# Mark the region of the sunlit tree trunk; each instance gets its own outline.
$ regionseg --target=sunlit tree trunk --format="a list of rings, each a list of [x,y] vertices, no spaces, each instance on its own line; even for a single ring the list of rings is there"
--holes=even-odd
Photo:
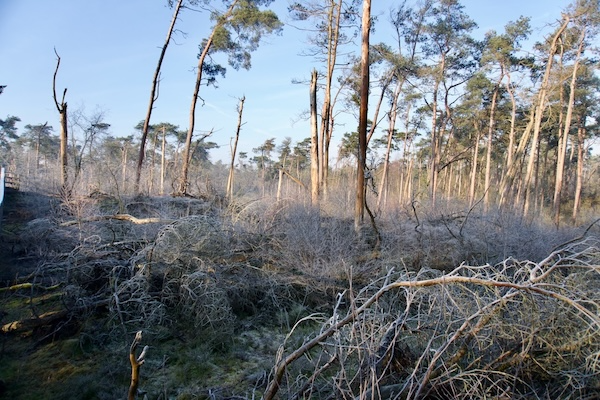
[[[325,84],[324,95],[321,117],[321,125],[320,130],[321,138],[319,146],[319,180],[322,193],[326,196],[327,190],[329,167],[329,147],[332,136],[333,122],[333,106],[331,93],[332,89],[333,74],[336,65],[337,53],[339,42],[342,0],[338,1],[330,1],[328,14],[327,57],[327,73],[325,79]]]
[[[555,224],[558,226],[560,219],[560,209],[561,197],[563,186],[564,167],[565,163],[569,132],[570,131],[574,105],[575,105],[575,97],[577,74],[580,58],[583,51],[585,40],[586,31],[584,28],[581,32],[579,39],[579,44],[574,63],[569,88],[570,90],[566,116],[561,137],[559,140],[559,145],[557,159],[554,196],[553,200],[554,220]]]
[[[516,120],[517,106],[513,88],[511,83],[510,74],[507,72],[506,74],[507,80],[505,85],[506,89],[509,94],[511,101],[511,121],[509,135],[508,145],[507,149],[506,168],[506,172],[512,167],[514,154],[515,138],[515,130]]]
[[[478,164],[479,145],[480,137],[480,129],[477,118],[474,118],[474,125],[475,133],[476,137],[474,143],[472,159],[471,164],[471,169],[469,191],[468,199],[470,208],[473,204],[475,199],[477,178]]]
[[[164,125],[162,128],[162,133],[163,133],[162,137],[161,150],[161,163],[160,184],[160,195],[164,195],[164,182],[166,171],[166,129]]]
[[[577,157],[576,180],[576,185],[574,195],[572,218],[575,223],[577,221],[581,200],[581,195],[583,183],[584,162],[585,148],[584,149],[585,141],[585,137],[586,133],[583,121],[580,120],[577,132]],[[581,119],[585,120],[585,117]]]
[[[531,203],[533,199],[532,198],[535,193],[535,181],[534,177],[535,165],[535,161],[538,155],[538,145],[541,128],[543,114],[546,107],[546,98],[548,93],[550,72],[552,68],[554,56],[556,52],[558,41],[566,28],[570,20],[569,16],[563,14],[564,18],[562,24],[558,29],[554,35],[551,42],[548,55],[545,72],[542,80],[539,94],[534,116],[533,135],[531,143],[532,145],[527,166],[524,184],[525,196],[523,211],[524,215],[528,214]]]
[[[317,72],[315,68],[311,73],[310,96],[310,115],[311,137],[310,157],[311,161],[310,173],[311,179],[311,202],[314,207],[318,207],[320,199],[320,181],[319,144],[319,137],[317,121]]]
[[[362,27],[361,64],[361,77],[360,98],[359,121],[358,132],[359,142],[356,173],[356,196],[354,216],[354,220],[355,230],[358,232],[363,224],[365,207],[366,195],[365,191],[366,187],[365,183],[366,165],[367,129],[369,85],[370,81],[369,60],[369,40],[371,21],[371,0],[363,0]]]
[[[486,163],[485,173],[484,192],[484,210],[487,211],[489,210],[489,198],[490,186],[491,164],[491,159],[493,143],[493,134],[495,126],[495,116],[497,97],[499,89],[499,86],[503,78],[502,75],[494,88],[494,91],[492,97],[492,101],[490,107],[490,113],[488,131],[487,140]]]

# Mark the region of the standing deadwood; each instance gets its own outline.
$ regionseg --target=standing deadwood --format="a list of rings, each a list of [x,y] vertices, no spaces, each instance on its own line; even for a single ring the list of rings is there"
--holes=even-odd
[[[64,194],[68,193],[67,187],[68,183],[68,162],[67,143],[68,139],[67,120],[67,104],[65,100],[67,88],[64,89],[60,105],[57,99],[56,88],[56,79],[61,59],[55,48],[54,51],[57,57],[57,63],[53,78],[53,98],[60,117],[60,157],[61,179],[61,187]]]
[[[311,129],[311,148],[310,152],[311,156],[311,202],[314,207],[318,207],[319,203],[319,189],[320,184],[319,179],[319,144],[317,120],[317,72],[315,68],[311,74],[310,97],[310,111],[311,117],[310,121]]]
[[[139,371],[140,367],[145,361],[145,356],[149,346],[144,346],[142,351],[138,357],[136,357],[136,350],[142,339],[142,331],[138,331],[135,336],[130,348],[130,352],[129,356],[131,367],[131,380],[129,389],[128,394],[128,400],[134,400],[136,397],[139,384]]]
[[[361,63],[361,80],[360,99],[359,122],[358,130],[359,144],[357,158],[357,173],[355,210],[354,215],[355,229],[357,233],[364,220],[364,215],[366,195],[365,190],[366,157],[367,137],[368,104],[369,88],[369,40],[371,21],[371,0],[363,0],[362,28]]]
[[[245,96],[241,96],[243,97],[239,99],[240,101],[238,108],[238,122],[231,157],[231,161],[228,179],[227,183],[226,194],[227,198],[231,201],[233,194],[233,189],[234,167],[235,159],[237,151],[237,147],[239,139],[240,132],[242,124],[242,120],[243,110],[245,100]]]
[[[168,46],[170,42],[171,36],[179,13],[182,6],[183,0],[179,0],[176,5],[172,20],[169,28],[165,42],[162,48],[154,75],[151,90],[149,103],[146,116],[142,130],[142,135],[140,143],[140,149],[138,159],[135,182],[134,190],[136,194],[139,192],[139,186],[141,177],[141,173],[145,154],[145,146],[148,133],[152,110],[155,102],[158,97],[157,92],[159,81],[161,66]]]

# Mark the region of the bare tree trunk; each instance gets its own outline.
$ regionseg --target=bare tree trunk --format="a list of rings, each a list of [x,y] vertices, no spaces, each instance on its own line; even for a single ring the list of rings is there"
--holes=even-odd
[[[439,143],[439,131],[437,127],[437,106],[438,90],[439,84],[436,82],[434,89],[432,105],[432,116],[431,139],[431,150],[429,168],[430,200],[432,204],[432,207],[435,207],[436,199],[437,184],[440,148]]]
[[[355,226],[355,230],[358,232],[364,220],[365,203],[366,199],[365,186],[366,163],[367,131],[368,108],[369,84],[370,73],[369,64],[369,40],[371,21],[371,0],[363,0],[362,27],[361,64],[361,80],[360,99],[359,122],[358,130],[359,144],[357,160],[356,195],[354,218]]]
[[[502,175],[500,180],[501,184],[499,188],[500,194],[500,203],[502,203],[504,193],[503,192],[502,182],[505,182],[506,178],[505,176],[512,167],[514,157],[515,135],[516,116],[517,106],[516,100],[513,89],[511,83],[510,73],[506,72],[507,79],[506,84],[506,89],[511,99],[511,121],[509,135],[508,145],[507,149],[506,168],[502,171]]]
[[[124,190],[126,181],[126,170],[128,154],[128,150],[124,143],[124,145],[121,150],[122,152],[122,190]]]
[[[492,97],[492,101],[490,107],[490,114],[489,121],[487,142],[486,161],[485,175],[484,192],[484,210],[487,212],[489,209],[490,176],[491,174],[491,159],[493,139],[493,133],[495,125],[495,116],[497,97],[499,89],[503,77],[502,74],[496,85]]]
[[[538,145],[543,113],[546,107],[546,100],[549,84],[550,72],[552,68],[554,55],[556,51],[558,40],[566,28],[570,20],[569,15],[564,15],[563,23],[554,35],[551,42],[545,71],[541,86],[534,118],[532,145],[526,171],[524,186],[525,192],[525,199],[523,212],[526,216],[528,213],[534,190],[532,183],[534,172],[535,161],[538,153]]]
[[[393,97],[391,101],[390,112],[388,113],[389,119],[388,133],[386,151],[384,160],[383,171],[379,188],[376,210],[381,211],[382,201],[387,194],[387,183],[389,166],[389,162],[395,130],[395,125],[397,117],[398,108],[397,104],[399,95],[403,85],[404,80],[400,80],[397,85],[394,91]],[[383,88],[382,94],[386,91]]]
[[[149,180],[149,185],[148,194],[151,195],[153,191],[154,183],[154,178],[156,159],[156,152],[158,136],[158,132],[154,129],[154,135],[152,139],[152,151],[151,166]]]
[[[568,102],[567,112],[561,137],[559,141],[559,146],[557,159],[554,196],[553,200],[554,220],[555,223],[558,227],[560,220],[560,207],[563,184],[564,169],[569,133],[571,126],[572,117],[575,100],[575,95],[577,74],[580,58],[585,42],[586,30],[583,28],[579,40],[579,45],[573,67],[570,85],[569,104]]]
[[[469,203],[470,208],[474,203],[476,191],[477,176],[478,164],[479,144],[480,138],[480,128],[477,122],[477,118],[474,118],[474,125],[476,138],[473,150],[473,154],[471,164],[470,184],[469,189],[469,197],[468,195]]]
[[[311,148],[310,152],[311,162],[311,202],[312,206],[317,207],[319,206],[320,177],[319,160],[319,138],[317,122],[317,72],[315,68],[311,74],[310,97],[310,110],[311,118],[310,116],[311,134]]]
[[[227,198],[231,201],[232,200],[233,192],[234,166],[240,132],[242,124],[242,120],[243,110],[245,100],[245,96],[242,96],[238,108],[238,121],[236,130],[236,134],[232,150],[231,160],[229,174],[227,183],[226,194]]]
[[[280,168],[279,170],[278,177],[278,181],[276,197],[276,201],[280,201],[281,199],[281,195],[283,180],[283,174],[284,176],[283,168]]]
[[[160,195],[164,195],[164,182],[166,170],[166,130],[164,126],[163,125],[162,130],[163,132],[161,148],[161,162],[160,185]]]
[[[203,72],[203,66],[206,58],[212,45],[215,34],[222,23],[223,22],[216,24],[207,40],[198,59],[196,80],[190,108],[188,132],[187,133],[184,152],[182,162],[182,167],[178,191],[179,196],[187,193],[187,189],[189,184],[188,179],[188,175],[191,152],[193,133],[195,126],[195,114]],[[239,0],[234,0],[230,5],[227,11],[219,20],[222,21],[226,21],[231,15]]]
[[[64,194],[68,194],[68,152],[67,148],[68,140],[67,120],[68,120],[67,110],[68,108],[65,99],[67,91],[67,88],[64,89],[60,105],[57,99],[56,90],[56,79],[60,64],[61,59],[56,50],[54,49],[57,59],[57,63],[53,78],[53,96],[56,108],[59,113],[60,123],[60,151],[61,189]]]
[[[167,35],[166,39],[160,54],[153,78],[150,95],[150,98],[144,123],[142,130],[142,136],[140,142],[140,149],[138,159],[134,188],[136,195],[139,191],[139,187],[144,158],[145,156],[145,148],[150,122],[152,112],[154,104],[158,97],[157,93],[160,77],[160,72],[163,60],[173,32],[177,19],[179,13],[183,3],[183,0],[178,0],[175,9]]]
[[[580,121],[577,133],[577,158],[576,181],[576,185],[574,194],[574,198],[572,218],[575,223],[577,220],[580,205],[581,201],[581,196],[583,179],[584,165],[584,150],[585,138],[586,132],[583,123]]]

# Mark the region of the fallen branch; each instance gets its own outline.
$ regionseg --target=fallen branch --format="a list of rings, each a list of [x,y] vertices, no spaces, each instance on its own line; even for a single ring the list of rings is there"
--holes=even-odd
[[[61,287],[62,285],[61,283],[54,285],[48,287],[31,283],[27,281],[26,283],[22,283],[0,288],[0,293],[10,291],[15,291],[25,289],[34,289],[46,291],[50,291],[55,290]]]
[[[28,331],[42,326],[51,324],[57,321],[66,318],[70,311],[64,310],[58,311],[51,311],[43,314],[39,316],[20,320],[11,322],[6,324],[1,327],[0,331],[5,334],[12,333],[16,333]]]
[[[521,283],[516,283],[485,278],[464,276],[455,274],[462,268],[458,267],[455,271],[440,277],[422,280],[401,280],[385,284],[359,307],[352,307],[347,315],[295,350],[285,358],[279,358],[274,367],[272,379],[268,384],[263,399],[268,400],[273,399],[279,389],[280,383],[288,366],[316,346],[321,344],[328,338],[340,330],[344,326],[353,322],[366,311],[386,293],[396,289],[451,285],[458,284],[468,284],[487,287],[506,288],[511,290],[489,305],[492,309],[497,304],[516,294],[515,292],[535,294],[558,300],[578,311],[580,315],[585,316],[590,323],[600,330],[600,316],[596,315],[595,311],[587,308],[584,300],[571,298],[546,288],[546,286],[536,281],[525,281]],[[441,350],[446,350],[467,328],[470,321],[477,317],[484,318],[471,331],[472,336],[477,333],[487,321],[487,317],[482,313],[489,307],[485,307],[466,321],[463,325]],[[432,361],[425,382],[429,379],[435,365]],[[461,348],[455,358],[460,358],[463,349]],[[437,350],[436,359],[440,356],[443,351]],[[283,345],[280,349],[280,354],[283,354]]]
[[[168,224],[173,222],[173,220],[168,220],[156,217],[142,218],[138,218],[133,216],[129,214],[117,214],[113,215],[107,215],[95,216],[68,221],[63,222],[58,226],[65,227],[75,225],[82,223],[94,222],[108,220],[117,220],[128,221],[137,224],[160,223]]]
[[[12,334],[30,331],[43,326],[50,325],[63,319],[65,319],[74,313],[90,307],[99,307],[108,304],[108,300],[100,300],[93,304],[76,308],[77,309],[50,311],[35,317],[27,318],[7,323],[0,328],[0,332],[4,334]]]

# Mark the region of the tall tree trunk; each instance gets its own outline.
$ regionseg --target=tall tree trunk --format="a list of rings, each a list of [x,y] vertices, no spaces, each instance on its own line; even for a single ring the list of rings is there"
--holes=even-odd
[[[152,195],[154,184],[154,178],[156,159],[156,152],[158,136],[158,132],[154,129],[154,135],[152,139],[152,151],[151,166],[150,173],[149,182],[148,195]]]
[[[584,165],[584,153],[585,137],[586,133],[583,121],[586,118],[584,117],[580,120],[577,132],[577,157],[576,180],[576,185],[574,195],[573,209],[572,216],[573,222],[577,221],[579,209],[581,201],[581,196],[583,179]]]
[[[162,128],[162,133],[163,133],[162,137],[161,150],[161,163],[160,184],[160,195],[164,195],[164,181],[166,170],[166,130],[164,125]]]
[[[356,196],[354,217],[355,229],[358,232],[363,224],[365,207],[366,195],[365,191],[366,187],[365,183],[366,165],[367,130],[368,108],[368,101],[370,81],[369,56],[369,40],[371,21],[371,0],[363,0],[362,27],[361,64],[361,78],[360,99],[359,122],[358,130],[359,144],[357,160],[356,179]]]
[[[126,170],[128,154],[128,150],[126,146],[124,144],[121,150],[122,154],[121,160],[122,158],[122,190],[124,190],[126,181]]]
[[[476,191],[477,176],[478,164],[479,146],[480,136],[480,128],[478,123],[477,118],[474,118],[474,125],[476,138],[473,150],[473,154],[472,158],[471,167],[470,182],[468,200],[469,198],[469,207],[471,207],[474,203]]]
[[[241,96],[238,108],[238,120],[234,142],[232,150],[230,167],[228,179],[227,183],[226,194],[227,198],[231,201],[232,200],[233,192],[234,166],[237,149],[242,122],[243,109],[245,100],[245,96]]]
[[[328,165],[329,156],[328,151],[331,138],[333,125],[332,121],[333,117],[333,107],[331,97],[333,75],[336,63],[337,55],[337,49],[339,42],[342,0],[336,2],[333,0],[330,1],[329,13],[327,55],[327,73],[325,79],[325,84],[324,95],[321,117],[319,156],[319,184],[324,195],[327,191]]]
[[[61,187],[63,194],[68,194],[69,190],[68,189],[68,139],[68,116],[67,112],[68,108],[65,99],[67,91],[67,88],[64,89],[60,105],[58,101],[56,91],[56,79],[60,64],[61,59],[56,50],[54,49],[57,59],[57,63],[53,78],[53,97],[58,113],[59,111],[60,127],[60,155]]]
[[[494,89],[492,100],[490,108],[490,113],[488,131],[487,141],[486,162],[485,174],[484,193],[484,210],[487,212],[489,209],[490,176],[491,174],[491,159],[493,140],[493,133],[495,125],[495,116],[497,97],[499,89],[503,76],[501,76]]]
[[[186,194],[189,183],[188,179],[188,175],[191,152],[193,133],[195,126],[195,114],[203,72],[203,66],[206,58],[212,45],[214,36],[221,24],[229,18],[238,2],[238,0],[233,0],[225,14],[218,20],[223,21],[215,25],[203,48],[198,60],[196,80],[190,108],[189,119],[189,123],[182,162],[182,166],[178,190],[178,195],[182,195]]]
[[[570,89],[569,100],[562,134],[559,143],[557,159],[554,196],[553,200],[554,220],[555,223],[558,227],[560,220],[560,209],[561,197],[563,186],[564,167],[565,163],[569,132],[571,127],[572,116],[575,103],[575,94],[578,68],[581,54],[583,51],[585,40],[586,30],[582,29],[579,40],[579,44],[574,63],[569,89]]]
[[[438,172],[440,157],[440,145],[439,130],[437,126],[438,120],[437,111],[438,113],[437,106],[439,82],[435,82],[432,105],[431,149],[429,168],[429,178],[430,190],[429,197],[433,207],[435,207],[437,186]]]
[[[509,94],[511,101],[511,120],[507,152],[506,165],[505,173],[512,167],[514,155],[515,137],[516,114],[517,108],[516,97],[515,99],[514,91],[511,84],[511,79],[510,74],[507,70],[506,74],[507,80],[505,85],[506,89]],[[504,179],[504,174],[500,180],[503,181]],[[504,73],[504,67],[502,72]]]
[[[134,190],[136,194],[139,192],[139,188],[143,163],[145,155],[145,147],[154,103],[157,99],[157,91],[159,83],[161,66],[175,26],[177,18],[183,3],[183,0],[178,0],[165,41],[162,48],[154,74],[151,88],[149,104],[148,107],[142,130],[142,136],[140,142],[140,150],[139,152],[135,179]]]
[[[316,69],[314,69],[311,74],[310,97],[310,115],[311,137],[311,144],[310,153],[311,167],[310,171],[311,181],[311,203],[313,207],[318,207],[320,199],[320,167],[319,156],[323,154],[319,152],[319,135],[317,121],[317,79],[318,75]]]
[[[403,84],[404,80],[399,80],[395,89],[390,103],[389,120],[387,143],[381,180],[379,188],[377,204],[377,211],[381,209],[383,199],[387,193],[387,184],[389,165],[390,154],[391,152],[398,110],[398,100]],[[385,91],[385,87],[382,92],[382,95]]]
[[[525,194],[525,199],[523,207],[524,216],[528,214],[529,209],[534,193],[533,181],[534,175],[534,168],[535,162],[538,152],[537,148],[541,129],[542,117],[546,107],[546,99],[548,91],[550,73],[552,68],[554,56],[556,52],[558,41],[566,28],[570,20],[569,16],[565,15],[562,24],[553,36],[550,46],[545,72],[542,80],[534,117],[532,145],[526,171],[524,184]]]

